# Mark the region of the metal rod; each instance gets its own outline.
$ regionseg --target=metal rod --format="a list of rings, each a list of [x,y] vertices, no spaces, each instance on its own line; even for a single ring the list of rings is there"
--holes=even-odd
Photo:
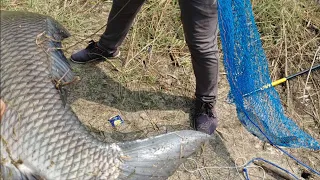
[[[288,80],[300,75],[304,74],[310,71],[315,70],[319,68],[320,68],[320,64],[316,65],[311,68],[297,73],[289,76],[286,78]]]
[[[320,64],[318,64],[309,69],[301,71],[292,75],[288,76],[284,78],[282,78],[272,82],[273,83],[267,84],[265,85],[260,88],[248,93],[244,94],[243,97],[249,96],[250,95],[256,92],[261,91],[267,89],[271,87],[274,87],[287,81],[288,80],[289,80],[301,75],[313,70],[320,69]]]

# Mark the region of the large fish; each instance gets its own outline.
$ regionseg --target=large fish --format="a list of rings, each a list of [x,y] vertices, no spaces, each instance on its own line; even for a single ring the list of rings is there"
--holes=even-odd
[[[208,136],[202,133],[188,130],[170,133],[137,141],[118,143],[104,143],[93,137],[81,123],[68,104],[65,106],[61,93],[65,92],[60,87],[73,81],[75,77],[61,50],[60,40],[69,36],[68,32],[58,23],[50,17],[28,12],[19,12],[1,11],[1,98],[6,104],[7,108],[1,121],[1,175],[3,179],[52,179],[56,180],[75,179],[165,179],[172,174],[185,159],[192,154],[207,140]]]

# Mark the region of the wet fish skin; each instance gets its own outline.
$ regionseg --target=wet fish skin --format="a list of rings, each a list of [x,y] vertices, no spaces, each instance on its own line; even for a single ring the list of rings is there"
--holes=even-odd
[[[165,179],[172,174],[179,165],[208,139],[207,135],[194,131],[180,131],[133,142],[119,143],[104,143],[93,137],[81,123],[69,105],[65,106],[52,80],[59,80],[63,83],[70,82],[75,78],[71,68],[61,50],[61,41],[70,35],[60,24],[50,17],[28,12],[19,12],[1,11],[1,44],[0,51],[1,55],[0,66],[0,72],[1,98],[8,106],[1,122],[1,176],[5,179],[125,179]]]

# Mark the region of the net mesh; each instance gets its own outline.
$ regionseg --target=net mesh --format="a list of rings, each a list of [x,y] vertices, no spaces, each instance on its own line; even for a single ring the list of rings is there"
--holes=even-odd
[[[257,27],[255,22],[250,0],[218,0],[218,12],[220,33],[224,55],[224,64],[230,86],[230,99],[235,103],[239,119],[246,129],[260,139],[275,145],[296,148],[302,147],[316,150],[320,150],[320,144],[316,140],[306,133],[292,120],[285,116],[279,96],[277,92],[273,87],[251,93],[267,84],[271,83],[271,79],[269,74],[268,61],[264,52]]]

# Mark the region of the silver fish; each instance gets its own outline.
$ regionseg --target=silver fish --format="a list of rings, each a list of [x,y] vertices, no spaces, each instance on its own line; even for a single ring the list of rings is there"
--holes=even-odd
[[[61,40],[69,36],[68,31],[51,17],[28,12],[19,12],[1,11],[1,59],[0,63],[1,77],[1,99],[8,105],[1,123],[1,177],[5,179],[52,179],[56,180],[73,179],[165,179],[174,173],[176,169],[210,137],[199,132],[189,130],[179,131],[137,141],[116,143],[106,143],[94,138],[79,120],[68,104],[65,105],[63,99],[64,95],[63,85],[74,81],[75,77],[69,64],[61,49]]]

